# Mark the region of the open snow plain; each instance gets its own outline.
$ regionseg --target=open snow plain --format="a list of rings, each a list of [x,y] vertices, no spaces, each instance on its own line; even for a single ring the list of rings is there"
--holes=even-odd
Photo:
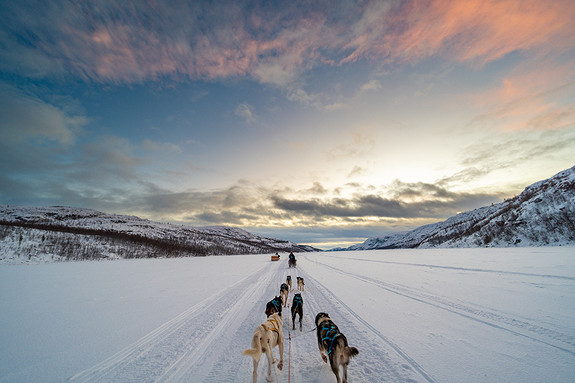
[[[295,382],[335,382],[335,378],[318,353],[313,320],[318,311],[327,311],[360,354],[349,363],[350,382],[454,382],[575,382],[575,247],[542,247],[538,248],[407,250],[308,253],[298,255],[298,268],[288,269],[286,253],[279,262],[271,262],[268,255],[65,263],[0,267],[0,382],[251,382],[252,361],[240,353],[250,345],[253,330],[265,319],[264,304],[279,293],[279,287],[288,275],[305,277],[303,332],[291,330],[291,346],[288,340],[289,309],[284,309],[285,361],[283,372],[274,368],[275,382]],[[268,362],[262,356],[259,377],[263,383]]]

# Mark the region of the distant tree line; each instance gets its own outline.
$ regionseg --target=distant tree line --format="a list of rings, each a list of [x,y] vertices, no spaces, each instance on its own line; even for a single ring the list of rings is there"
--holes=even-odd
[[[45,258],[50,257],[54,260],[91,260],[117,258],[161,258],[197,256],[243,254],[267,253],[286,250],[269,246],[264,243],[242,239],[234,239],[223,236],[190,232],[188,236],[166,235],[161,238],[151,238],[143,235],[113,230],[103,230],[33,222],[18,222],[0,221],[0,240],[6,243],[11,242],[19,257],[30,259],[34,257]]]

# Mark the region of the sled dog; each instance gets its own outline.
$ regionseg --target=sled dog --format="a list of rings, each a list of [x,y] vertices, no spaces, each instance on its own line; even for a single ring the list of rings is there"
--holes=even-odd
[[[268,318],[271,314],[277,312],[281,318],[282,314],[282,299],[280,296],[276,296],[276,297],[266,304],[266,305],[265,313]]]
[[[288,286],[291,291],[292,285],[292,279],[290,275],[288,275],[286,279],[286,283]]]
[[[304,285],[305,287],[304,278],[302,277],[297,277],[297,287],[299,291],[304,291]]]
[[[287,307],[289,291],[288,285],[286,283],[282,283],[280,287],[280,295],[282,298],[284,308],[285,307]]]
[[[277,346],[279,347],[280,360],[277,366],[280,371],[283,367],[283,350],[284,346],[283,341],[283,332],[282,328],[283,324],[283,318],[277,313],[273,313],[268,317],[267,321],[263,323],[255,329],[252,340],[251,348],[243,351],[243,355],[250,356],[253,360],[253,383],[257,383],[257,372],[260,359],[262,354],[266,354],[268,362],[268,375],[266,379],[269,383],[273,380],[272,373],[272,365],[278,360],[273,357],[273,348]]]
[[[346,337],[341,333],[336,325],[332,321],[327,313],[322,312],[317,314],[315,321],[317,329],[317,335],[319,350],[322,358],[326,364],[329,358],[331,368],[336,377],[338,383],[347,383],[347,370],[350,359],[358,354],[357,348],[353,347],[349,347]],[[340,366],[343,370],[343,378],[340,378]]]
[[[296,293],[294,296],[292,303],[291,309],[293,328],[294,331],[295,329],[295,323],[296,315],[299,315],[299,323],[300,331],[302,330],[303,308],[303,299],[300,293]]]

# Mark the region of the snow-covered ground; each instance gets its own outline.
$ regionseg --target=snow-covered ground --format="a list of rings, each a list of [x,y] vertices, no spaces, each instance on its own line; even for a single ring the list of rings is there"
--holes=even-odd
[[[274,368],[276,382],[293,382],[336,382],[332,372],[319,356],[312,321],[317,312],[326,311],[360,353],[349,365],[350,382],[575,382],[575,247],[542,247],[534,248],[407,250],[310,253],[298,255],[298,268],[289,270],[285,253],[280,262],[271,262],[268,255],[134,260],[0,266],[0,382],[246,382],[251,382],[251,360],[240,353],[249,346],[254,329],[265,319],[264,304],[279,293],[279,287],[288,275],[305,277],[303,332],[291,331],[291,344],[286,338],[285,367],[282,372]],[[263,383],[267,362],[262,358],[259,375]],[[288,337],[288,314],[283,330]]]

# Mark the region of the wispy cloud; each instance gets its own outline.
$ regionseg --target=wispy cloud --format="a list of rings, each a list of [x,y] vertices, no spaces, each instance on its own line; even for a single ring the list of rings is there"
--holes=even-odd
[[[354,24],[352,41],[345,46],[353,51],[343,60],[346,62],[368,57],[375,59],[383,57],[392,62],[412,62],[427,58],[439,53],[444,53],[461,62],[471,62],[481,66],[498,59],[512,52],[537,49],[542,54],[560,54],[567,49],[572,49],[571,43],[567,41],[575,32],[574,20],[575,8],[570,0],[560,0],[543,3],[532,0],[525,1],[507,0],[473,0],[469,1],[443,0],[424,1],[405,1],[393,6],[380,2],[369,3],[360,21]]]
[[[247,4],[224,1],[217,3],[189,2],[164,3],[148,2],[96,3],[55,1],[30,3],[15,2],[3,3],[0,10],[5,17],[0,30],[2,69],[30,76],[65,75],[69,73],[91,81],[121,83],[159,79],[164,76],[212,79],[248,75],[260,81],[284,86],[315,66],[340,64],[365,58],[380,62],[396,63],[417,61],[438,54],[446,54],[455,60],[483,65],[516,51],[536,50],[540,55],[559,54],[572,48],[570,40],[575,33],[574,10],[571,0],[555,0],[548,2],[508,0],[472,1],[435,0],[427,2],[414,1],[392,2],[371,1],[359,3],[347,2],[336,5],[319,1],[303,5],[292,3],[282,4],[280,9],[264,4]]]
[[[255,123],[257,120],[257,118],[254,107],[251,105],[246,103],[242,103],[237,106],[237,107],[235,111],[235,114],[243,119],[246,123],[251,124]]]

